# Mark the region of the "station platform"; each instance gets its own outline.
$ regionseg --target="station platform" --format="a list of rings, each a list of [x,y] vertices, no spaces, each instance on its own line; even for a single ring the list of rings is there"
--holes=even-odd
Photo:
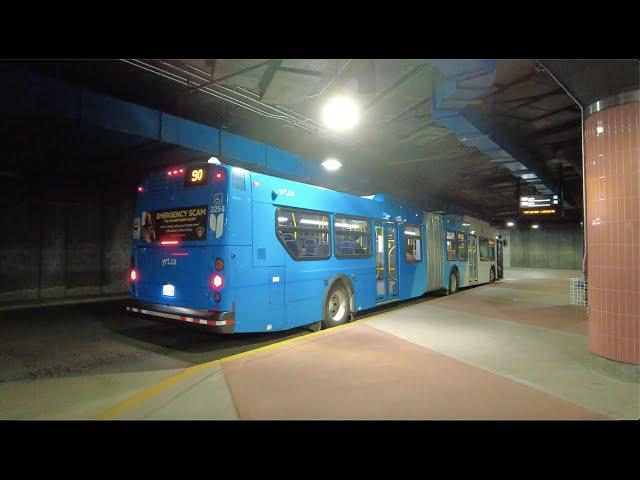
[[[0,312],[0,419],[607,419],[640,419],[639,385],[608,376],[594,366],[587,339],[587,323],[584,310],[569,304],[569,278],[578,274],[570,270],[507,269],[503,281],[468,289],[451,296],[432,295],[373,311],[342,327],[311,333],[304,329],[264,334],[215,335],[174,322],[159,322],[127,316],[124,300],[14,310]]]
[[[569,304],[569,278],[579,273],[567,270],[507,269],[503,281],[468,289],[451,296],[432,296],[403,304],[398,308],[373,313],[344,326],[293,338],[245,352],[182,369],[146,374],[155,378],[139,390],[89,418],[111,419],[420,419],[500,420],[557,419],[636,419],[640,418],[639,385],[607,377],[590,369],[585,311]]]

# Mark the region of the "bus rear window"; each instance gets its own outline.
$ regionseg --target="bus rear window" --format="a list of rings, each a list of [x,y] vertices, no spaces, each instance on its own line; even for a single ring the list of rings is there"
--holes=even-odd
[[[288,252],[294,259],[301,260],[328,259],[330,255],[330,241],[329,216],[325,213],[286,208],[278,208],[276,212],[276,231],[279,240]]]

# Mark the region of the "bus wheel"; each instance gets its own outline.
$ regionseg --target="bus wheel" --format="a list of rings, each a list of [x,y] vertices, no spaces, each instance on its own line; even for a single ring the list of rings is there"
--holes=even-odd
[[[495,272],[493,268],[491,268],[490,271],[490,283],[493,283],[495,280]]]
[[[452,294],[457,292],[458,288],[458,279],[456,274],[453,270],[450,275],[449,284],[449,293]]]
[[[350,311],[350,299],[347,290],[339,284],[334,284],[328,294],[325,307],[325,317],[323,320],[323,324],[324,328],[328,328],[344,324],[349,319]]]

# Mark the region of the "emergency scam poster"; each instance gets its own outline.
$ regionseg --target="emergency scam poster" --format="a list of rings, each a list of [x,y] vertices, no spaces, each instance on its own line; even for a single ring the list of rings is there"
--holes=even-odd
[[[145,243],[151,243],[166,240],[191,241],[203,240],[206,238],[207,226],[207,218],[208,208],[206,204],[201,206],[179,208],[146,212],[142,212],[142,222],[141,233],[142,238]]]

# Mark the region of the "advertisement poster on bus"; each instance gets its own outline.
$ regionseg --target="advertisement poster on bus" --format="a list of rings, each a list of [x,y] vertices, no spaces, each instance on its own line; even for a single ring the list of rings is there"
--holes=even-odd
[[[143,211],[141,218],[142,222],[141,231],[142,240],[146,243],[151,243],[165,240],[192,241],[204,240],[206,238],[207,226],[207,217],[208,209],[207,205],[152,211]]]

